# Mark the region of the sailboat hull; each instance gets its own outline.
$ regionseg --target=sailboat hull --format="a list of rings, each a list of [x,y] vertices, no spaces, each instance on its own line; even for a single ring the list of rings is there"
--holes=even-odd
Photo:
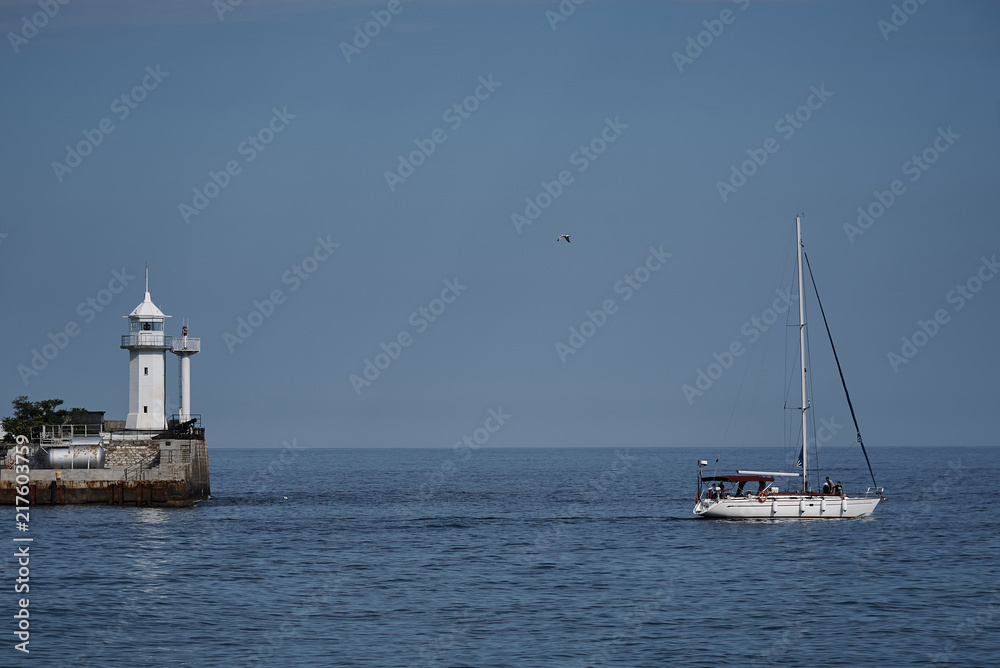
[[[760,500],[756,496],[721,499],[700,499],[692,511],[696,514],[705,517],[727,519],[845,519],[870,516],[881,499],[877,497],[847,498],[796,495],[784,495]]]

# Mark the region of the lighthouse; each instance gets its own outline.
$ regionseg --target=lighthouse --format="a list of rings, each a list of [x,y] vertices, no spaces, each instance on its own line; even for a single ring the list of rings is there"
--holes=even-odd
[[[146,288],[143,301],[127,316],[129,320],[129,334],[122,335],[121,348],[130,352],[129,410],[124,427],[131,430],[161,430],[165,428],[165,371],[166,351],[171,348],[170,337],[164,336],[164,322],[167,317],[152,301],[148,289],[148,268],[146,274]]]
[[[173,337],[171,351],[178,356],[180,365],[179,374],[180,391],[179,414],[179,421],[182,422],[191,419],[190,404],[190,357],[200,351],[200,338],[188,338],[188,328],[185,324],[182,328],[182,337]]]

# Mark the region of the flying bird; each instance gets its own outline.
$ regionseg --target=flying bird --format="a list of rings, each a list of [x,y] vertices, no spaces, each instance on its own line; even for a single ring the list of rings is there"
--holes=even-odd
[[[570,235],[566,234],[564,234],[557,237],[557,242],[562,239],[565,239],[569,244],[570,242]]]

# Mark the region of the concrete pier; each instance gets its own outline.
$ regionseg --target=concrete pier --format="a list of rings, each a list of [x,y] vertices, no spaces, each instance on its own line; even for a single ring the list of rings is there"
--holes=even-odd
[[[164,438],[113,442],[106,447],[107,465],[103,468],[36,468],[42,460],[37,451],[30,457],[28,491],[29,506],[92,503],[144,506],[186,506],[210,497],[209,461],[206,440],[197,438]],[[14,467],[15,456],[13,448],[8,452],[4,467],[0,472],[0,505],[16,505],[18,471]]]

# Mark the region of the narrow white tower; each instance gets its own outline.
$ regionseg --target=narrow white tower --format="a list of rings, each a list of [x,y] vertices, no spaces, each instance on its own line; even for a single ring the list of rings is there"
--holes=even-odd
[[[126,419],[126,429],[151,430],[161,430],[165,428],[165,368],[166,350],[171,347],[170,337],[164,337],[164,321],[167,317],[152,303],[148,289],[148,268],[146,274],[146,289],[143,301],[126,317],[130,320],[129,334],[122,336],[121,347],[130,351],[129,412]]]
[[[179,378],[180,386],[179,421],[183,422],[190,419],[191,414],[190,407],[190,357],[200,351],[200,338],[188,338],[188,328],[185,324],[182,328],[182,337],[173,337],[171,351],[178,356],[180,368]]]

